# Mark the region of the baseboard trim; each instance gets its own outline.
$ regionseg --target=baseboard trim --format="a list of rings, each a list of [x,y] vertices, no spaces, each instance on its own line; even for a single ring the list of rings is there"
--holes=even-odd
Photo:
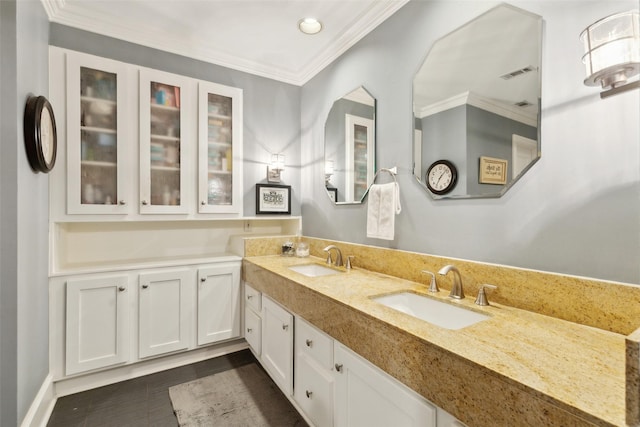
[[[134,363],[75,377],[59,380],[54,383],[54,394],[56,398],[142,376],[165,370],[171,369],[193,363],[228,354],[247,349],[248,345],[245,339],[202,348]]]
[[[53,375],[48,374],[35,397],[21,424],[21,427],[45,427],[49,419],[55,405],[57,399],[54,393]]]

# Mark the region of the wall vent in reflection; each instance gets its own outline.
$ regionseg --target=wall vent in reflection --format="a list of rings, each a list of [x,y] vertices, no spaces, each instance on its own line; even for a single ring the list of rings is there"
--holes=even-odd
[[[521,75],[531,72],[535,70],[535,67],[531,66],[527,66],[525,67],[500,76],[500,78],[505,79],[503,80],[508,80]]]

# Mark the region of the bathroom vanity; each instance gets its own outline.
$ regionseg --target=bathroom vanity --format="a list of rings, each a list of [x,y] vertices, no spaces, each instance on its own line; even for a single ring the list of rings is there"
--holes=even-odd
[[[467,264],[461,270],[467,282],[467,299],[451,301],[446,290],[429,295],[427,280],[409,280],[357,267],[351,270],[337,269],[335,275],[309,276],[294,271],[290,267],[303,264],[325,264],[321,257],[299,258],[265,255],[258,241],[245,243],[246,256],[243,262],[243,280],[252,290],[245,297],[258,294],[292,317],[286,322],[296,335],[299,324],[305,331],[311,328],[333,343],[332,363],[314,363],[326,367],[317,374],[327,382],[324,387],[338,395],[342,368],[337,348],[345,348],[358,359],[393,378],[437,411],[446,411],[471,426],[522,425],[550,426],[585,425],[625,425],[628,411],[625,407],[626,383],[625,334],[582,324],[492,301],[489,306],[481,307],[473,304],[478,285],[469,278]],[[445,329],[382,305],[374,298],[400,292],[416,293],[486,315],[486,319],[458,330]],[[371,263],[375,256],[381,269],[397,264],[406,266],[410,257],[419,273],[419,254],[334,242],[343,249],[344,256],[358,251],[357,261],[365,253]],[[280,347],[296,365],[285,387],[277,380],[284,392],[299,401],[299,394],[309,390],[292,389],[294,375],[309,359],[298,355],[306,339],[288,348]],[[312,255],[319,256],[327,241],[309,239]],[[637,301],[639,289],[632,287],[624,287],[617,290]],[[342,425],[340,409],[334,409],[334,425]],[[507,277],[518,272],[508,270],[505,276],[495,278],[499,285]],[[423,262],[447,262],[424,255]],[[448,282],[439,275],[438,282],[446,289]],[[266,353],[263,328],[262,357]],[[535,283],[529,291],[537,293]],[[327,399],[339,405],[341,400]],[[289,372],[281,367],[278,372]]]

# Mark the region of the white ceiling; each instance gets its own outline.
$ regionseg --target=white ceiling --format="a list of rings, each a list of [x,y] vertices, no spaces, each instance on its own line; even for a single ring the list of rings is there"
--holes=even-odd
[[[41,0],[49,16],[50,21],[213,63],[234,69],[301,86],[405,4],[409,0]],[[323,25],[323,31],[314,36],[302,34],[297,27],[298,20],[310,16],[319,19]]]

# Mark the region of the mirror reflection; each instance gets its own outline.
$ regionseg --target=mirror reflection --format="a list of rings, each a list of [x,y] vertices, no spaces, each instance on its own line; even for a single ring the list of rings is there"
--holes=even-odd
[[[325,187],[328,195],[333,202],[337,204],[360,203],[366,194],[368,186],[372,183],[375,171],[375,99],[364,87],[360,87],[335,101],[329,112],[325,125],[324,165],[325,173]]]
[[[434,199],[448,198],[500,197],[540,158],[540,67],[542,32],[541,17],[503,3],[435,42],[414,78],[413,88],[414,136],[414,175]]]

